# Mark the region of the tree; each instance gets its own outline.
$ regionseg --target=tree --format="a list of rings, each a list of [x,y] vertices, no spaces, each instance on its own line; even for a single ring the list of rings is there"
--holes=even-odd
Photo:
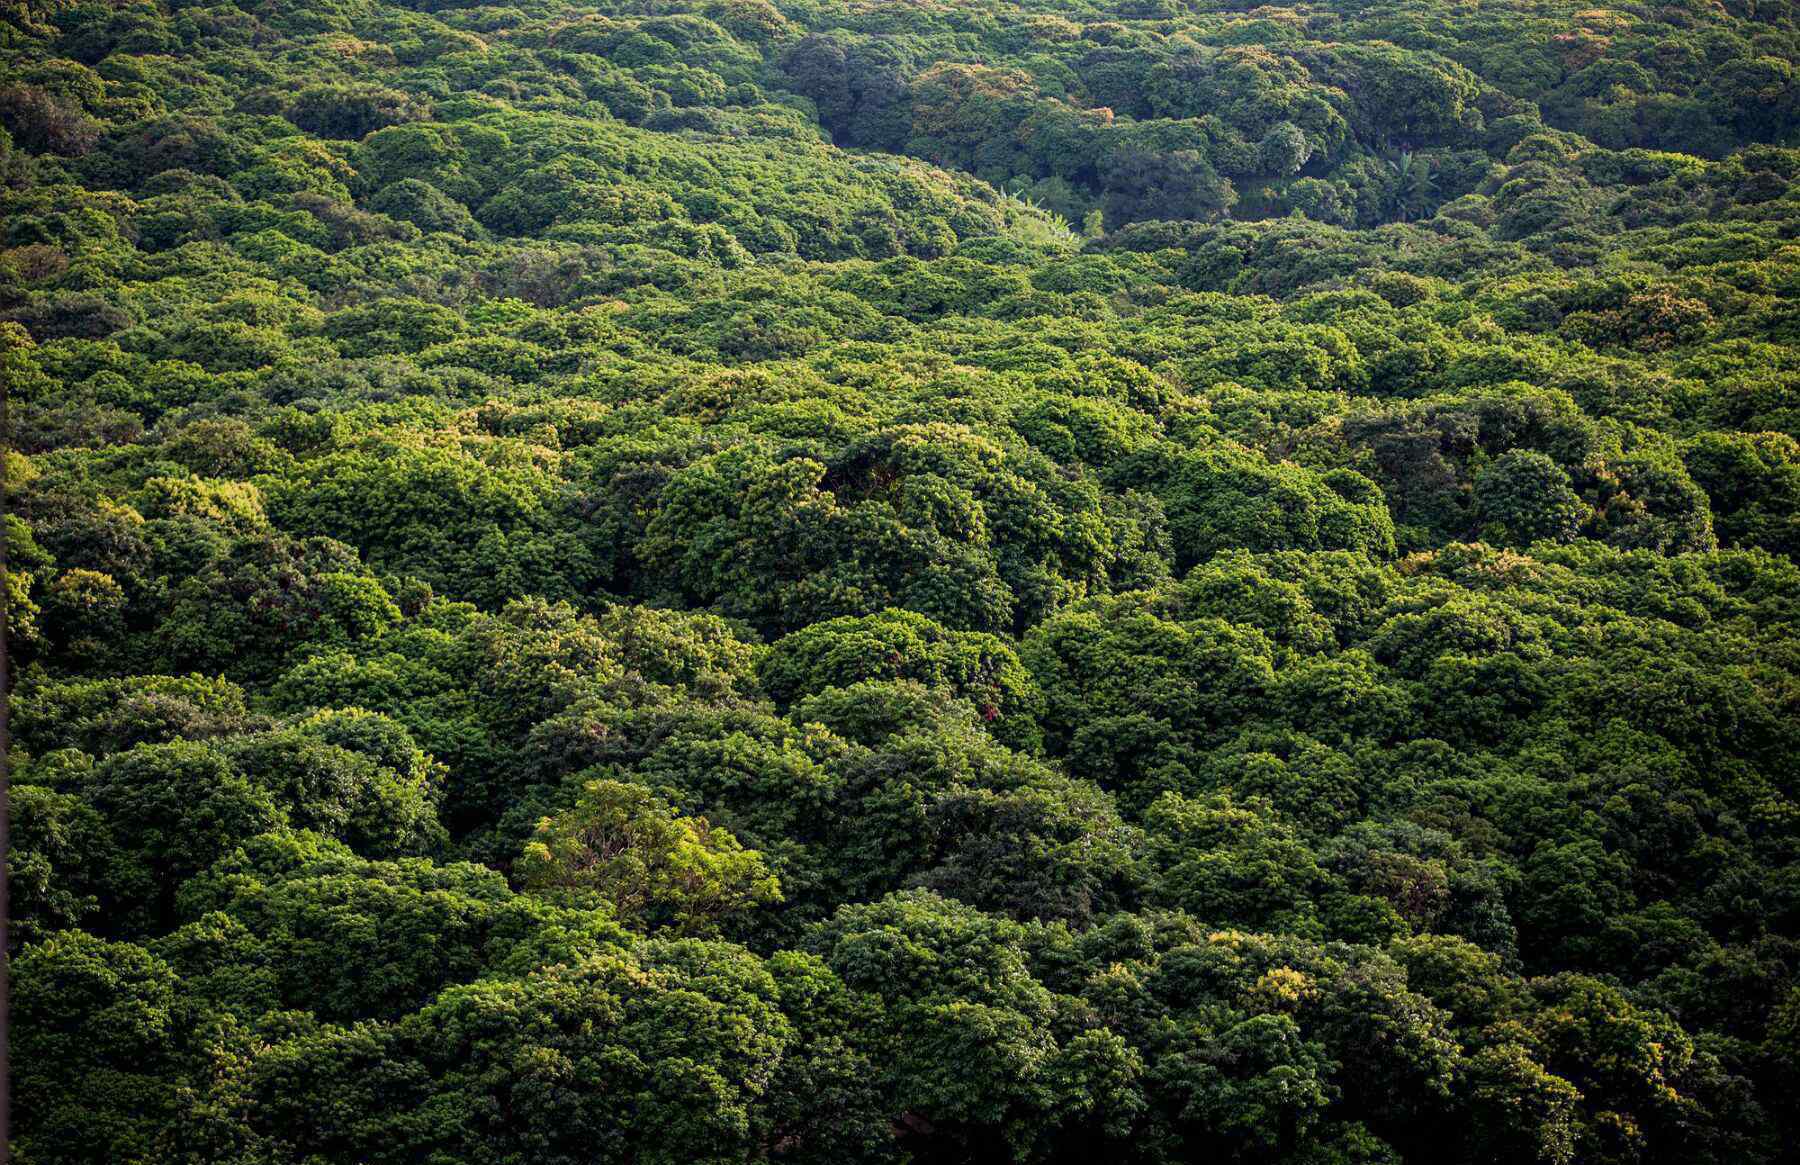
[[[1800,444],[1784,433],[1743,434],[1706,433],[1684,444],[1682,455],[1685,466],[1698,485],[1706,491],[1721,542],[1730,545],[1760,546],[1791,557],[1800,552]]]
[[[121,858],[103,820],[81,797],[39,786],[15,784],[10,793],[11,830],[7,866],[10,916],[8,934],[12,952],[24,943],[40,941],[57,932],[96,922],[103,896],[109,901]]]
[[[1312,146],[1301,130],[1290,122],[1281,122],[1271,129],[1259,145],[1261,169],[1280,178],[1295,173],[1306,164],[1312,152]]]
[[[758,851],[744,849],[730,832],[713,827],[704,817],[682,817],[644,788],[612,780],[585,782],[574,806],[542,821],[515,866],[515,876],[526,889],[540,893],[568,893],[575,901],[591,899],[606,904],[625,924],[682,934],[710,934],[758,908],[780,902],[782,893]]]
[[[1258,1015],[1214,1033],[1199,1047],[1164,1057],[1156,1066],[1155,1081],[1180,1103],[1179,1121],[1192,1127],[1194,1138],[1216,1144],[1229,1160],[1283,1159],[1312,1137],[1333,1096],[1327,1081],[1332,1067],[1320,1045],[1304,1041],[1295,1020],[1285,1015]]]
[[[1477,475],[1474,486],[1477,517],[1492,526],[1498,541],[1521,547],[1539,539],[1567,542],[1575,537],[1592,512],[1573,489],[1567,473],[1548,455],[1528,450],[1513,450],[1501,456]]]
[[[445,841],[435,810],[442,794],[440,768],[414,746],[404,730],[387,719],[359,713],[319,713],[291,729],[261,736],[240,737],[222,746],[238,769],[279,798],[295,828],[311,829],[342,839],[369,856],[398,856],[431,852]]]
[[[1178,564],[1183,567],[1202,563],[1221,550],[1244,548],[1255,550],[1300,549],[1353,549],[1381,555],[1393,552],[1393,528],[1379,489],[1360,475],[1342,470],[1324,476],[1289,463],[1271,463],[1256,454],[1228,447],[1186,456],[1175,466],[1165,497]]]
[[[1471,1060],[1470,1104],[1473,1111],[1474,1143],[1495,1160],[1535,1165],[1565,1165],[1576,1158],[1580,1093],[1570,1082],[1550,1073],[1519,1044],[1500,1044],[1480,1050]]]
[[[359,140],[381,128],[427,117],[430,110],[420,108],[411,96],[401,91],[374,86],[314,85],[300,91],[284,115],[301,129],[322,138]]]
[[[923,1154],[990,1153],[1017,1156],[1064,1131],[1079,1136],[1091,1128],[1129,1130],[1133,1110],[1142,1106],[1137,1059],[1123,1043],[1073,1034],[1063,1043],[1052,1026],[1056,1011],[1053,996],[1028,973],[1021,928],[924,892],[909,892],[864,905],[844,907],[811,930],[806,944],[852,990],[885,1002],[878,1027],[868,1034],[887,1107],[903,1146]]]
[[[219,751],[200,743],[184,741],[165,744],[145,744],[114,755],[97,765],[79,791],[109,825],[124,856],[142,869],[122,868],[115,877],[122,887],[121,928],[136,920],[154,927],[172,917],[176,892],[184,880],[201,871],[245,840],[286,824],[287,812],[268,791],[239,773]]]
[[[0,89],[0,120],[17,144],[27,150],[78,157],[89,152],[101,136],[103,125],[86,114],[78,103],[66,97],[31,86],[14,83]]]
[[[763,687],[782,705],[831,687],[845,687],[866,680],[910,679],[972,701],[997,738],[1017,747],[1032,748],[1040,737],[1034,717],[1042,698],[1014,650],[995,635],[949,630],[922,615],[890,609],[868,617],[846,617],[818,623],[779,640],[758,664]]]
[[[167,965],[137,945],[105,941],[75,930],[58,933],[22,952],[12,966],[13,1049],[19,1060],[11,1083],[21,1120],[17,1145],[24,1151],[66,1161],[148,1161],[160,1158],[180,1118],[180,1056],[193,1021],[180,1000],[176,976]]]
[[[190,990],[213,1006],[253,1021],[270,1009],[301,1009],[329,1022],[392,1021],[414,1013],[442,990],[484,974],[524,973],[544,964],[572,961],[625,943],[628,937],[600,911],[567,909],[511,892],[499,872],[468,863],[434,864],[426,860],[375,861],[359,857],[342,844],[312,833],[282,832],[254,837],[183,887],[178,902],[184,925],[155,943],[156,952],[177,968]]]
[[[1117,225],[1143,219],[1170,220],[1209,220],[1229,212],[1237,197],[1230,181],[1220,176],[1202,153],[1195,150],[1177,150],[1164,154],[1126,147],[1111,155],[1104,174],[1106,220]]]

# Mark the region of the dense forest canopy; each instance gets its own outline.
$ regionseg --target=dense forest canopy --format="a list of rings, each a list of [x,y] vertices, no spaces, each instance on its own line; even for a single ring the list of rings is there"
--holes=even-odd
[[[1795,1162],[1800,1156],[1800,12],[1790,0],[1307,0],[214,0],[20,0],[0,10],[0,374],[8,399],[4,532],[10,692],[13,1153],[23,1162],[443,1165],[1227,1162],[1317,1165]]]

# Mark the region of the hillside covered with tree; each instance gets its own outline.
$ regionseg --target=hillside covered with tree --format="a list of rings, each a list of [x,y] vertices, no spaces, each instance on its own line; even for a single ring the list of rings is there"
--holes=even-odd
[[[25,0],[0,8],[0,381],[5,387],[13,1157],[31,1165],[1087,1165],[1672,1165],[1800,1162],[1800,10],[1789,0],[1282,0]]]

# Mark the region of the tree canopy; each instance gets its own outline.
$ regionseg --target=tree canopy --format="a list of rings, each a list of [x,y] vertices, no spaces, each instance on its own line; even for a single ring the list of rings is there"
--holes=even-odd
[[[1800,1119],[1800,14],[1788,3],[1080,0],[37,0],[0,7],[0,336],[11,823],[13,1154],[39,1165],[861,1164],[1658,1165],[1795,1162]]]

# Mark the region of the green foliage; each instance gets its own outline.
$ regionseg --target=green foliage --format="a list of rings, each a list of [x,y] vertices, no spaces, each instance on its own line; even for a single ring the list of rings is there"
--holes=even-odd
[[[191,1022],[172,969],[148,951],[128,943],[112,943],[77,930],[68,929],[26,949],[13,964],[11,1005],[20,1065],[11,1083],[22,1110],[33,1115],[21,1143],[29,1150],[73,1161],[155,1160],[175,1135],[172,1124],[179,1112],[176,1073],[185,1022]]]
[[[1799,26],[1789,5],[1357,4],[1222,6],[1164,0],[303,2],[217,5],[48,1],[0,11],[0,369],[12,833],[9,851],[16,1156],[31,1162],[1025,1163],[1788,1162],[1800,1058],[1800,604]]]
[[[303,833],[260,835],[183,887],[179,905],[185,924],[161,941],[164,956],[220,1007],[255,1019],[268,1009],[304,1009],[332,1021],[397,1018],[420,1008],[442,989],[492,970],[537,966],[538,961],[573,958],[622,941],[624,936],[602,916],[545,906],[511,892],[497,872],[469,864],[434,865],[426,860],[370,861],[337,842]]]
[[[1571,486],[1568,476],[1549,456],[1531,451],[1513,450],[1483,469],[1473,483],[1476,518],[1493,526],[1495,543],[1522,546],[1540,539],[1565,542],[1575,538],[1589,512]]]
[[[1166,501],[1177,562],[1182,567],[1205,561],[1221,550],[1237,547],[1259,550],[1351,549],[1381,555],[1393,552],[1392,525],[1378,488],[1352,471],[1336,470],[1322,475],[1291,465],[1271,465],[1257,457],[1228,449],[1192,455],[1174,467]]]
[[[767,872],[757,851],[744,849],[730,832],[712,827],[704,818],[681,818],[644,789],[614,781],[586,782],[572,807],[542,821],[515,866],[515,875],[527,890],[602,903],[623,922],[685,935],[709,933],[738,914],[780,900],[779,884]]]
[[[782,706],[824,690],[874,680],[911,680],[972,702],[1000,741],[1032,751],[1040,738],[1035,717],[1043,699],[1015,652],[1005,641],[992,635],[950,631],[920,615],[901,611],[889,611],[865,618],[848,617],[815,624],[778,641],[760,662],[759,675],[764,690]]]

